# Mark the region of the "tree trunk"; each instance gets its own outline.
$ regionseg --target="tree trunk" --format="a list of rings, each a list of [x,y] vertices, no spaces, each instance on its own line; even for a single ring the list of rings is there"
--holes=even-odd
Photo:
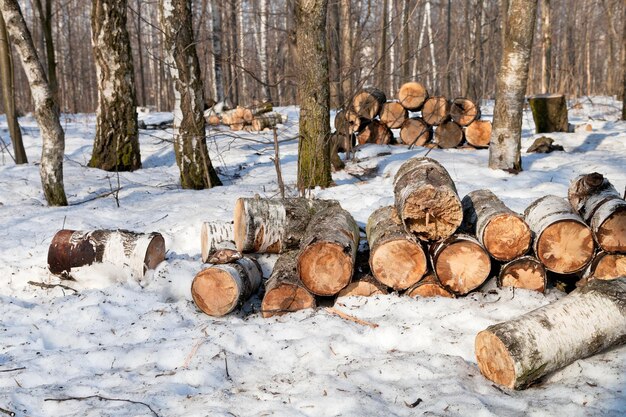
[[[443,122],[435,128],[434,133],[434,137],[433,142],[441,148],[446,149],[454,148],[460,145],[463,141],[463,130],[457,123],[452,120],[447,121]]]
[[[548,195],[537,200],[526,209],[524,214],[526,223],[528,224],[535,236],[534,245],[535,254],[548,270],[562,274],[568,274],[580,271],[591,261],[594,253],[594,243],[591,231],[566,200],[557,196]]]
[[[389,128],[383,123],[378,120],[373,120],[365,126],[357,136],[358,143],[362,145],[368,143],[378,144],[382,145],[387,144],[391,144],[395,143],[393,134]]]
[[[208,315],[218,317],[224,316],[243,304],[258,291],[262,281],[262,272],[257,262],[249,258],[242,258],[230,264],[216,265],[200,271],[193,279],[191,289],[192,298],[199,309]]]
[[[66,276],[70,274],[72,268],[99,263],[107,262],[119,266],[129,266],[135,278],[142,278],[146,271],[154,268],[165,259],[165,241],[160,233],[145,234],[122,230],[98,230],[86,232],[63,229],[56,233],[50,244],[48,254],[48,267],[51,273]]]
[[[316,308],[316,302],[315,297],[304,287],[297,271],[297,251],[290,251],[282,254],[278,259],[275,264],[271,275],[265,285],[265,293],[261,307],[261,312],[264,319],[277,315],[283,315],[287,313],[309,308]]]
[[[263,99],[266,101],[271,101],[272,99],[269,81],[269,69],[267,53],[267,34],[270,29],[268,21],[269,13],[269,4],[268,0],[259,0],[260,18],[260,40],[259,61],[261,68],[261,78],[263,94]]]
[[[127,22],[127,0],[93,0],[91,19],[93,53],[96,66],[98,83],[98,104],[96,122],[96,132],[93,151],[89,166],[109,171],[133,171],[141,167],[141,161],[138,134],[137,114],[136,110],[137,106],[132,55],[129,36],[126,26]]]
[[[524,315],[516,319],[491,326],[477,334],[475,348],[478,365],[482,373],[489,379],[497,383],[513,389],[523,389],[545,375],[562,368],[577,360],[590,356],[626,341],[626,278],[621,278],[611,282],[595,281],[571,293],[566,297]]]
[[[462,202],[464,213],[464,230],[471,234],[475,235],[491,256],[500,261],[510,261],[527,253],[530,248],[532,237],[530,229],[521,216],[511,210],[494,194],[488,190],[477,190],[471,192],[463,198]]]
[[[363,90],[354,96],[352,103],[352,108],[358,115],[360,117],[370,120],[374,119],[379,115],[386,100],[386,95],[380,90],[373,88],[369,89]]]
[[[504,170],[511,173],[517,173],[522,170],[521,157],[520,153],[524,97],[526,89],[536,16],[537,0],[511,0],[508,9],[502,59],[496,83],[496,99],[494,111],[493,125],[489,163],[489,168]]]
[[[464,295],[481,286],[489,276],[491,268],[491,260],[486,250],[474,237],[464,234],[456,234],[446,239],[433,244],[430,249],[432,266],[439,281],[446,289],[457,295]]]
[[[137,0],[135,5],[136,9],[137,18],[136,22],[137,38],[137,52],[139,64],[139,81],[141,93],[139,96],[140,100],[139,105],[142,106],[147,106],[146,95],[146,90],[144,61],[143,54],[144,50],[143,37],[143,30],[142,26],[143,18],[141,9],[142,7],[141,0]]]
[[[473,146],[477,148],[488,148],[491,135],[492,131],[492,125],[491,121],[487,120],[476,120],[468,126],[465,130],[465,138],[468,143]]]
[[[207,263],[207,262],[214,263],[208,260],[215,257],[216,252],[225,250],[237,252],[235,248],[234,229],[233,223],[213,221],[214,222],[203,222],[201,229],[201,256],[202,262]]]
[[[388,23],[389,19],[388,14],[388,6],[389,2],[394,0],[382,0],[382,14],[379,21],[380,27],[380,40],[377,64],[379,68],[377,85],[381,86],[383,89],[386,84],[389,74],[387,50],[388,36]]]
[[[408,117],[408,112],[400,103],[396,102],[387,102],[383,104],[382,109],[380,115],[380,121],[385,124],[388,128],[393,129],[400,128],[403,123]]]
[[[45,45],[48,84],[49,84],[54,100],[57,102],[57,106],[59,106],[58,89],[58,81],[56,71],[56,61],[55,50],[53,41],[52,22],[52,0],[43,0],[44,4],[41,3],[42,0],[35,0],[35,5],[38,12]]]
[[[353,275],[355,260],[360,238],[358,226],[350,214],[336,204],[314,214],[302,238],[298,258],[298,271],[303,284],[314,294],[324,296],[332,296],[348,285]]]
[[[417,82],[407,82],[401,86],[398,92],[398,99],[401,105],[405,107],[407,110],[414,111],[420,110],[429,96],[427,89],[421,84]]]
[[[425,297],[437,297],[455,298],[455,295],[448,290],[443,286],[441,284],[433,272],[428,274],[405,292],[405,294],[412,298]]]
[[[421,245],[414,236],[406,232],[393,206],[386,206],[378,209],[371,214],[367,223],[366,231],[370,249],[369,263],[374,277],[387,286],[397,290],[405,290],[420,280],[426,272],[428,267],[425,253]]]
[[[616,279],[623,276],[626,276],[626,253],[609,253],[602,251],[597,253],[584,274],[583,278],[586,282],[591,279],[610,280]]]
[[[236,8],[235,12],[236,16],[235,20],[236,24],[234,27],[236,31],[237,40],[235,44],[237,52],[236,54],[237,58],[238,72],[238,77],[240,84],[239,93],[237,102],[240,104],[247,104],[247,100],[249,93],[247,82],[247,79],[245,57],[246,35],[244,31],[245,26],[244,19],[244,4],[243,0],[236,0]]]
[[[330,128],[330,110],[329,71],[326,38],[326,20],[328,0],[296,0],[296,33],[298,56],[298,93],[300,104],[299,134],[300,138],[298,153],[298,188],[302,190],[312,188],[317,186],[326,187],[331,184],[330,156],[329,148]]]
[[[547,284],[547,274],[545,269],[541,262],[532,256],[525,256],[513,260],[502,266],[498,278],[498,286],[503,287],[511,287],[532,290],[541,292],[545,292]]]
[[[602,249],[608,252],[626,252],[626,203],[611,183],[600,174],[595,172],[590,174],[582,175],[573,180],[568,191],[568,196],[570,203],[575,210],[591,228],[594,235],[595,240]]]
[[[5,20],[8,32],[22,60],[22,64],[30,86],[32,96],[35,106],[35,113],[42,137],[42,153],[40,169],[41,180],[46,200],[50,206],[66,206],[67,202],[63,184],[63,159],[65,143],[64,133],[59,120],[59,111],[42,66],[39,60],[29,31],[20,9],[17,0],[0,0],[0,10]]]
[[[622,67],[623,77],[622,100],[622,120],[626,120],[626,24],[624,24],[623,32],[622,45],[622,54],[623,58]],[[624,18],[623,21],[626,22],[626,6],[623,9],[623,14]]]
[[[210,17],[212,25],[211,35],[212,53],[214,57],[214,65],[212,69],[214,82],[214,87],[213,89],[215,96],[213,97],[216,102],[223,102],[226,98],[224,92],[223,58],[222,53],[222,29],[221,12],[216,7],[215,0],[209,0],[212,12]]]
[[[471,100],[466,98],[455,98],[452,102],[450,106],[450,115],[453,120],[461,126],[467,126],[471,124],[476,119],[480,118],[480,110],[478,105]]]
[[[450,103],[444,96],[432,96],[425,101],[422,110],[422,117],[426,123],[432,126],[436,126],[444,122],[449,118],[450,108]]]
[[[530,108],[531,108],[535,125],[535,129],[536,133],[565,132],[569,132],[568,114],[565,96],[558,94],[547,94],[543,95],[536,95],[528,98]]]
[[[400,131],[400,138],[401,142],[407,145],[423,146],[430,141],[432,134],[432,130],[428,124],[422,119],[417,117],[415,118],[406,119],[402,125]]]
[[[451,236],[461,224],[463,215],[462,207],[454,183],[445,168],[435,160],[429,158],[421,157],[410,159],[401,166],[394,178],[394,184],[395,206],[398,214],[407,230],[423,240],[439,240]]]
[[[340,57],[340,73],[341,87],[343,92],[343,96],[345,101],[341,106],[345,106],[351,102],[353,92],[352,81],[352,58],[353,54],[352,49],[352,38],[351,23],[352,19],[351,8],[351,0],[340,0],[340,38],[341,42]]]
[[[551,63],[551,49],[552,47],[550,9],[550,0],[542,0],[541,5],[541,14],[542,24],[541,28],[542,46],[541,74],[541,92],[548,95],[550,88],[550,79],[552,70]]]
[[[370,275],[366,275],[354,280],[337,294],[337,298],[344,297],[355,296],[368,297],[376,295],[386,295],[388,292],[386,287],[373,277]]]
[[[181,184],[183,188],[192,189],[212,188],[221,184],[209,157],[205,139],[205,121],[203,115],[205,101],[198,59],[193,38],[191,8],[191,0],[160,0],[159,7],[160,22],[164,38],[164,44],[167,54],[167,60],[174,83],[174,144],[176,159],[180,172]]]

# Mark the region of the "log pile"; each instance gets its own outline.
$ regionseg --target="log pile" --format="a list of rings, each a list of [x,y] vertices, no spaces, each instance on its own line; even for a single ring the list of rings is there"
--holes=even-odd
[[[236,131],[246,130],[252,132],[257,132],[276,127],[276,125],[287,122],[287,117],[277,112],[273,112],[273,104],[269,102],[265,102],[254,106],[247,107],[238,106],[234,109],[218,112],[214,106],[204,111],[204,117],[207,123],[212,126],[223,125],[229,126],[231,130]]]

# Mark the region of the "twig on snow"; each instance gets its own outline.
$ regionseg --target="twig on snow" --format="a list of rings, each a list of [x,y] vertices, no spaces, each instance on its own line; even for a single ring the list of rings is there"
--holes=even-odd
[[[42,288],[49,289],[51,289],[57,287],[64,289],[73,291],[77,294],[79,292],[75,289],[70,287],[62,284],[47,284],[42,282],[28,281],[28,284]]]
[[[13,417],[16,415],[15,412],[11,411],[7,409],[3,408],[0,407],[0,412],[10,416]]]
[[[17,367],[19,368],[14,368],[10,369],[0,370],[0,373],[12,372],[21,370],[25,370],[27,368],[25,367]]]
[[[55,398],[47,398],[43,401],[53,401],[57,402],[74,401],[79,401],[91,399],[96,399],[110,401],[124,402],[143,405],[149,409],[155,417],[160,417],[158,413],[152,409],[152,407],[146,403],[140,401],[136,401],[127,399],[114,398],[106,397],[99,395],[89,395],[91,396],[77,397]]]
[[[326,311],[343,319],[359,324],[371,327],[372,328],[376,328],[380,325],[362,320],[350,315],[343,312],[332,307],[326,307],[325,309]]]

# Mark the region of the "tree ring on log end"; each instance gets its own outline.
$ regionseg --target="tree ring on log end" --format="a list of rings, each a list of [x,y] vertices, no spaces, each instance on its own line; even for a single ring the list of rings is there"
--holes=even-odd
[[[507,214],[502,214],[493,218],[485,228],[483,232],[482,241],[488,252],[496,259],[500,261],[509,261],[519,257],[527,253],[530,247],[532,239],[532,235],[530,229],[524,220],[518,216]]]
[[[599,246],[604,250],[608,252],[626,252],[626,204],[609,216],[598,228],[596,234],[596,238]]]
[[[409,291],[408,296],[413,298],[420,297],[437,297],[454,298],[453,294],[452,294],[440,286],[435,284],[429,283],[424,284],[414,288]]]
[[[420,189],[419,192],[413,193],[407,198],[402,216],[406,228],[420,238],[425,239],[438,240],[446,238],[453,234],[461,224],[463,210],[458,197],[453,190],[441,187],[440,189],[429,185]]]
[[[437,255],[435,261],[434,268],[441,283],[444,287],[456,294],[466,294],[482,285],[488,277],[491,270],[491,259],[485,250],[478,244],[468,240],[458,240],[444,247]]]
[[[502,341],[496,335],[485,329],[477,334],[475,342],[475,351],[478,365],[480,370],[483,375],[492,381],[509,388],[514,388],[515,380],[515,369],[514,362],[508,350]]]
[[[593,271],[593,278],[604,280],[610,280],[618,278],[622,276],[626,276],[626,254],[605,254],[598,262]]]
[[[241,291],[237,282],[230,273],[222,269],[216,268],[208,268],[197,274],[192,283],[191,289],[192,297],[196,305],[205,313],[209,315],[218,317],[227,314],[235,308]]]
[[[538,261],[532,258],[532,260],[523,258],[512,262],[504,266],[500,274],[499,285],[502,287],[509,287],[520,288],[542,292],[545,292],[546,282],[546,272],[544,266]]]
[[[374,276],[382,283],[396,290],[402,290],[408,288],[420,279],[427,272],[427,265],[426,256],[423,249],[418,243],[403,239],[390,241],[378,246],[371,256],[371,265]]]
[[[283,284],[274,288],[270,291],[266,293],[263,299],[261,307],[262,317],[267,318],[277,315],[283,315],[287,313],[309,308],[314,308],[316,304],[314,296],[310,294],[307,290],[297,285],[289,284]]]
[[[545,228],[541,234],[537,237],[536,249],[537,255],[546,268],[554,272],[564,274],[573,273],[578,271],[585,267],[591,260],[594,254],[594,240],[590,229],[584,224],[577,221],[569,220],[562,220],[554,223]]]
[[[322,296],[331,296],[336,294],[350,282],[353,271],[353,264],[351,255],[345,253],[343,246],[329,242],[318,242],[308,246],[298,258],[298,269],[302,282],[312,293]]]

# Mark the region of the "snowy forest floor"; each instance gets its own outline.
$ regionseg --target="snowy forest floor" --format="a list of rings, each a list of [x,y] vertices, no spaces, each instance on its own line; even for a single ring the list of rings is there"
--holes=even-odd
[[[117,174],[87,168],[96,127],[93,114],[62,115],[66,136],[65,185],[70,207],[47,208],[41,189],[38,163],[41,151],[38,128],[32,115],[20,118],[30,165],[15,166],[6,153],[0,155],[0,407],[25,416],[321,416],[411,415],[444,416],[623,416],[626,412],[626,349],[622,347],[577,362],[544,379],[540,384],[519,393],[498,388],[479,373],[474,354],[474,339],[477,332],[494,323],[510,319],[560,298],[565,294],[551,288],[545,295],[523,290],[487,289],[460,299],[412,299],[395,295],[339,299],[338,309],[379,326],[372,328],[344,320],[323,310],[302,312],[264,320],[259,313],[260,299],[256,296],[238,312],[218,320],[202,314],[191,301],[190,282],[200,268],[200,226],[203,221],[231,220],[235,199],[244,196],[278,196],[271,132],[256,134],[209,131],[210,155],[226,185],[207,191],[180,190],[170,131],[141,130],[142,170],[119,174],[119,208],[112,190],[118,189]],[[516,176],[487,169],[488,150],[434,150],[429,153],[449,170],[461,197],[473,189],[488,188],[519,213],[533,200],[548,193],[566,197],[568,183],[578,174],[599,171],[621,191],[626,185],[626,123],[618,121],[621,103],[605,98],[583,98],[582,109],[570,109],[570,123],[592,123],[592,132],[551,135],[566,151],[547,154],[523,154],[524,171]],[[78,230],[119,228],[164,234],[168,259],[140,280],[110,266],[98,265],[76,271],[76,282],[62,282],[73,289],[38,287],[28,282],[60,283],[46,268],[48,246],[55,232],[63,227]],[[393,202],[392,179],[404,160],[427,153],[428,149],[372,145],[361,148],[345,170],[332,175],[337,186],[312,192],[316,197],[338,199],[363,228],[371,211]],[[280,131],[282,170],[290,195],[296,192],[298,108],[279,108],[290,120]],[[522,147],[525,151],[536,136],[530,112],[525,113]],[[483,117],[491,120],[494,103],[483,105]],[[262,257],[267,277],[274,259]],[[0,135],[7,142],[6,122],[2,118]]]

